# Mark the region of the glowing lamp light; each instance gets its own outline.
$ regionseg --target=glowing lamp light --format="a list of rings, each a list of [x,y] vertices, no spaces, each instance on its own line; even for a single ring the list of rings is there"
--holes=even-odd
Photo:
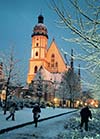
[[[86,106],[87,106],[87,103],[83,104]]]
[[[2,90],[1,99],[1,100],[5,100],[6,98],[6,90]]]
[[[57,98],[54,98],[54,102],[57,102]]]
[[[98,106],[98,104],[95,104],[96,109]]]
[[[75,102],[78,104],[79,104],[79,101]]]

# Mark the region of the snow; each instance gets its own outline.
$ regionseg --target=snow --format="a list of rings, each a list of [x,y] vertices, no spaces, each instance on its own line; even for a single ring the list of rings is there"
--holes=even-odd
[[[74,115],[72,118],[71,116],[69,120],[66,120],[66,122],[64,126],[64,127],[66,130],[67,131],[60,133],[62,134],[57,135],[60,137],[57,139],[67,139],[65,138],[72,139],[100,139],[100,110],[99,108],[97,109],[91,109],[92,115],[92,119],[93,120],[89,119],[89,126],[88,124],[89,130],[87,131],[84,130],[84,126],[82,130],[80,130],[80,125],[79,127],[80,123],[80,114],[79,112],[74,114]]]
[[[74,113],[72,113],[58,117],[40,122],[38,123],[38,127],[36,128],[35,129],[34,124],[25,126],[25,127],[14,130],[0,135],[0,139],[39,139],[100,139],[100,110],[99,108],[97,109],[91,109],[93,117],[92,120],[89,121],[89,130],[87,133],[84,129],[84,127],[82,133],[79,127],[80,121],[80,116],[79,111]],[[6,121],[5,118],[8,114],[8,112],[6,116],[3,115],[1,111],[0,112],[0,127],[1,129],[5,127],[10,126],[17,124],[19,124],[25,122],[32,121],[32,114],[31,110],[33,109],[26,109],[26,108],[22,110],[16,112],[16,121],[10,121],[12,120]],[[47,109],[42,109],[41,116],[41,118],[43,118],[54,115],[67,112],[72,110],[74,109],[68,109],[54,108],[56,109],[50,108],[45,108]]]
[[[21,128],[8,132],[5,133],[0,135],[0,139],[56,139],[57,135],[63,130],[64,130],[64,124],[66,121],[66,117],[70,115],[71,115],[71,113],[68,115],[64,115],[57,118],[50,119],[45,121],[43,121],[39,123],[38,122],[38,127],[36,128],[35,129],[34,124],[26,126],[22,128]],[[31,121],[32,120],[32,116],[31,109],[25,109],[21,111],[17,111],[16,114],[16,121],[15,121],[12,122],[11,120],[7,121],[5,121],[9,127],[12,123],[19,122],[22,120],[24,122],[26,118],[27,121]],[[47,109],[42,109],[41,116],[41,118],[45,118],[46,117],[55,115],[63,113],[74,110],[75,109],[64,109],[58,108],[52,109],[54,108],[45,108]]]
[[[27,108],[25,108],[22,110],[16,111],[15,116],[15,121],[10,120],[10,118],[7,122],[6,119],[6,118],[9,114],[8,110],[6,115],[3,115],[3,111],[1,109],[0,112],[0,130],[5,128],[14,126],[28,122],[34,121],[33,120],[32,109],[30,108],[31,109]],[[70,111],[74,110],[72,109],[68,109],[54,108],[56,109],[51,108],[47,108],[45,109],[41,109],[41,114],[40,112],[41,118],[39,119],[46,118],[47,117],[56,115]]]
[[[40,68],[40,70],[37,73],[34,79],[35,80],[39,79],[40,74],[41,74],[44,80],[49,80],[50,81],[51,80],[52,82],[56,81],[57,82],[60,83],[61,81],[63,73],[51,73],[51,72],[49,72],[48,70],[45,69],[45,67]],[[52,80],[51,80],[52,79]]]

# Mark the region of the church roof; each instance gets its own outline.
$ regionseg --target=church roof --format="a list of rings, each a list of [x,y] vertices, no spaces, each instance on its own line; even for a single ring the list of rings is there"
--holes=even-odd
[[[50,49],[54,49],[58,51],[59,54],[62,58],[63,61],[63,58],[56,44],[55,39],[53,39],[49,48],[48,49],[48,53]]]

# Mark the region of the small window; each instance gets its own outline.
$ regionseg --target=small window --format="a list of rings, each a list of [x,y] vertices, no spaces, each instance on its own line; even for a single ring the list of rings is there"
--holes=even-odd
[[[37,48],[39,45],[39,43],[36,43]]]
[[[53,54],[52,53],[51,58],[54,58],[56,56]]]
[[[38,52],[37,51],[35,55],[38,56]]]
[[[48,67],[50,67],[50,63],[48,63]]]
[[[34,68],[34,73],[36,73],[38,68],[36,65]]]
[[[57,63],[56,61],[55,66],[58,67],[58,62]]]
[[[51,62],[54,62],[54,59],[51,59]]]
[[[51,64],[51,67],[54,67],[54,64]]]

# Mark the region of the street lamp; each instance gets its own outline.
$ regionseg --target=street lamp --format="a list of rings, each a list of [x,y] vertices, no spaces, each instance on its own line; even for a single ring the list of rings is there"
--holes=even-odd
[[[40,100],[42,96],[42,89],[43,91],[42,85],[41,76],[39,76],[39,78],[37,88],[37,95],[39,99],[39,103],[40,105]]]
[[[64,91],[66,91],[62,88],[64,88],[64,83],[65,82],[61,81],[62,90],[63,96],[62,95],[62,100],[63,104],[62,102],[64,108],[64,106],[65,102],[66,104],[65,100]]]
[[[54,99],[56,96],[56,81],[54,79]]]

